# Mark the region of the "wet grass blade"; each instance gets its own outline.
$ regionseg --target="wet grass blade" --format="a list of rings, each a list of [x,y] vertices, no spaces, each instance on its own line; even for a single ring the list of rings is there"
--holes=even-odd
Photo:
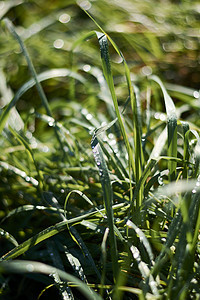
[[[90,212],[71,219],[66,220],[58,223],[45,229],[34,236],[30,238],[18,246],[13,249],[9,252],[1,257],[0,260],[7,260],[15,258],[22,254],[24,254],[27,250],[41,242],[51,237],[68,228],[67,225],[77,223],[92,216],[99,215],[99,213],[102,218],[102,213],[105,212],[105,208],[98,211],[100,212]],[[125,205],[123,204],[116,204],[118,205],[114,205],[112,209],[116,209],[120,208],[120,209]],[[58,208],[48,208],[51,212],[52,211],[58,212]],[[39,209],[43,209],[43,206],[41,208],[39,205]],[[60,212],[63,213],[62,209]]]
[[[142,173],[144,162],[143,152],[141,140],[141,128],[139,120],[139,115],[137,103],[138,103],[138,99],[137,90],[136,91],[136,96],[134,96],[133,86],[131,80],[130,71],[126,61],[122,53],[116,44],[112,39],[94,19],[87,11],[83,9],[85,12],[97,26],[102,32],[102,33],[97,32],[97,36],[99,40],[102,61],[103,71],[105,77],[109,87],[119,124],[122,135],[124,139],[129,159],[129,164],[130,194],[130,198],[132,202],[132,195],[131,175],[131,167],[132,169],[133,175],[137,183],[139,180]],[[127,84],[133,115],[134,140],[135,150],[135,162],[133,158],[133,153],[128,140],[127,136],[118,107],[117,97],[116,97],[113,79],[111,70],[110,59],[108,49],[108,43],[107,38],[114,48],[117,53],[121,58],[124,65]],[[141,187],[136,200],[136,207],[138,208],[141,206],[143,198],[143,187]]]
[[[138,268],[142,276],[145,280],[145,287],[143,290],[143,291],[145,294],[148,290],[148,286],[151,288],[152,292],[155,296],[158,296],[159,294],[156,281],[154,279],[151,273],[150,274],[150,270],[145,262],[143,261],[141,257],[140,252],[137,247],[136,247],[132,245],[130,247],[130,252],[132,253],[133,257],[136,261],[138,265]],[[146,288],[146,292],[145,290]]]
[[[135,225],[134,223],[129,220],[128,220],[126,224],[128,227],[133,229],[139,237],[141,244],[142,242],[149,256],[150,263],[153,264],[154,264],[154,256],[152,251],[151,246],[148,240],[145,235],[140,228]]]
[[[9,126],[9,129],[11,132],[16,138],[25,148],[26,149],[28,154],[33,162],[38,175],[38,181],[39,179],[38,184],[39,182],[38,187],[38,188],[40,192],[43,184],[43,182],[42,173],[40,171],[38,167],[38,165],[35,159],[33,151],[30,147],[27,141],[19,134],[13,129]]]
[[[97,36],[99,41],[101,54],[102,61],[103,71],[105,77],[111,94],[115,110],[119,124],[120,128],[127,150],[129,158],[129,161],[132,168],[133,174],[135,174],[135,166],[133,158],[133,154],[130,146],[126,132],[122,119],[119,109],[116,95],[115,90],[112,73],[111,71],[110,58],[108,48],[108,43],[107,36],[105,33],[101,33],[97,32]]]
[[[63,300],[73,300],[74,298],[72,292],[72,291],[68,285],[63,285],[63,283],[57,271],[55,269],[55,271],[52,275],[53,278],[55,283],[59,290],[59,292]],[[47,243],[47,249],[48,251],[54,266],[58,269],[65,271],[64,266],[62,262],[62,260],[58,250],[57,249],[55,242],[53,241],[48,240]]]
[[[91,145],[96,164],[98,168],[103,192],[104,207],[105,207],[108,224],[109,230],[109,236],[111,253],[112,263],[113,273],[113,277],[115,282],[117,281],[118,273],[118,255],[116,239],[114,229],[114,220],[113,207],[112,209],[113,203],[113,192],[111,186],[109,175],[106,163],[104,158],[102,149],[96,136],[94,132],[94,134],[91,143]]]
[[[54,267],[47,265],[43,263],[31,261],[15,260],[16,261],[2,262],[0,264],[0,272],[2,273],[6,272],[23,274],[24,273],[38,273],[45,274],[49,276],[51,276],[54,274],[58,274],[61,279],[65,281],[69,282],[77,287],[80,291],[80,292],[84,294],[87,299],[94,300],[101,300],[102,298],[96,293],[92,290],[84,283],[80,280],[74,276],[67,273]]]
[[[88,260],[88,262],[91,269],[92,267],[100,281],[101,277],[99,270],[97,268],[92,256],[89,251],[83,240],[74,226],[70,226],[70,232],[72,236],[73,234],[74,239],[82,250],[85,256]]]
[[[0,228],[0,237],[5,239],[12,243],[13,245],[17,247],[18,246],[18,242],[16,240],[11,234],[4,230],[5,229]]]
[[[163,84],[159,78],[159,77],[158,77],[154,75],[150,76],[150,79],[153,80],[158,83],[163,93],[166,110],[168,122],[167,129],[168,127],[168,155],[171,157],[177,157],[177,119],[175,106],[171,98],[167,92]],[[173,161],[169,161],[169,177],[170,181],[171,181],[175,180],[176,176],[176,169],[177,163]]]
[[[2,131],[9,116],[10,110],[16,105],[18,101],[22,96],[25,93],[34,86],[36,85],[36,83],[35,79],[31,79],[24,84],[20,87],[20,88],[15,94],[13,98],[10,102],[5,108],[2,112],[0,116],[0,132]],[[72,77],[77,80],[83,83],[84,85],[85,81],[84,78],[80,75],[75,73],[68,69],[53,69],[49,70],[37,75],[37,79],[39,83],[46,80],[53,78],[60,77]]]
[[[5,18],[4,21],[7,27],[10,32],[18,42],[26,60],[30,71],[33,78],[36,84],[36,87],[39,95],[41,99],[43,105],[47,113],[51,118],[52,116],[52,115],[47,98],[42,87],[42,86],[38,80],[38,78],[37,74],[25,45],[20,37],[17,33],[12,23],[9,19]],[[60,139],[58,131],[56,125],[54,128],[56,137],[61,147],[61,149],[63,149],[63,145],[61,140]]]

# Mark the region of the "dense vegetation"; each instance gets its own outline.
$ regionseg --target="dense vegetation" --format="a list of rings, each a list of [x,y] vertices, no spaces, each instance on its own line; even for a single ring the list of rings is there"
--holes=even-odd
[[[10,0],[0,2],[0,101],[1,106],[0,123],[0,210],[1,226],[0,299],[188,299],[200,299],[200,237],[199,233],[200,219],[200,117],[199,73],[200,69],[199,38],[200,4],[196,1],[101,0],[79,1]]]

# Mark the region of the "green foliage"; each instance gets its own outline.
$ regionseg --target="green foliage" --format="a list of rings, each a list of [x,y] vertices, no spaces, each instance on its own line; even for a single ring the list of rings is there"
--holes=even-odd
[[[200,252],[199,230],[200,226],[200,147],[199,95],[197,75],[199,71],[198,36],[199,6],[197,2],[181,1],[177,3],[166,1],[66,1],[23,1],[0,1],[0,97],[0,151],[0,215],[1,221],[0,278],[2,299],[42,299],[46,297],[68,299],[200,299],[200,270],[199,266]]]

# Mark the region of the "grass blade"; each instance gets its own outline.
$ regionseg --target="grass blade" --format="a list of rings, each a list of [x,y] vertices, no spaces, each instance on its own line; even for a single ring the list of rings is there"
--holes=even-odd
[[[31,74],[35,81],[37,90],[40,97],[43,105],[47,113],[51,118],[52,116],[48,101],[43,89],[39,81],[38,82],[38,77],[34,67],[27,50],[22,40],[15,30],[15,28],[12,23],[9,19],[5,18],[4,21],[7,27],[10,32],[18,42],[26,60]],[[63,149],[62,145],[63,146],[58,133],[57,127],[55,126],[54,128],[57,139],[61,147],[61,149]]]
[[[167,92],[163,84],[160,79],[157,76],[153,75],[149,77],[151,78],[149,79],[153,80],[158,83],[162,90],[164,98],[166,110],[168,121],[168,155],[171,157],[177,157],[177,119],[175,106],[171,98]],[[175,180],[176,176],[176,169],[177,163],[173,161],[169,161],[169,177],[170,181],[171,181]]]
[[[10,111],[16,104],[23,94],[25,93],[31,88],[36,85],[36,83],[35,79],[31,79],[22,85],[20,89],[16,92],[14,97],[13,98],[3,111],[0,116],[0,133],[1,133],[4,127],[9,115]],[[53,78],[60,77],[68,77],[66,76],[72,77],[77,80],[83,83],[85,83],[85,82],[84,78],[80,75],[75,73],[68,69],[62,68],[64,69],[52,69],[44,72],[36,76],[39,83],[46,80]]]
[[[51,266],[49,266],[43,263],[31,261],[15,260],[16,261],[2,262],[0,264],[0,273],[4,272],[19,273],[38,273],[45,274],[49,276],[54,274],[57,273],[62,280],[69,282],[74,283],[77,288],[84,294],[87,299],[94,300],[101,300],[102,298],[92,290],[84,283],[76,277],[56,268]]]
[[[108,223],[109,230],[109,234],[111,253],[112,259],[113,277],[115,282],[116,282],[118,274],[118,259],[117,246],[116,239],[114,231],[114,218],[112,206],[113,204],[113,194],[112,190],[108,171],[106,163],[104,158],[103,153],[98,140],[95,134],[94,132],[94,134],[91,143],[91,145],[96,164],[99,170],[100,179],[102,187],[103,193],[104,204],[106,212]]]
[[[9,252],[1,257],[0,260],[7,260],[15,258],[22,254],[24,254],[27,250],[41,242],[57,234],[62,231],[67,229],[67,225],[77,223],[82,221],[83,220],[95,215],[99,215],[99,211],[101,213],[105,212],[105,209],[102,209],[97,212],[96,211],[87,213],[71,219],[63,221],[47,228],[37,234],[24,242],[17,247],[13,249]],[[125,205],[121,204],[116,204],[118,205],[114,205],[112,209],[122,208]],[[58,208],[48,208],[49,210],[58,212]],[[40,209],[47,209],[42,206],[42,208],[39,206]],[[61,214],[64,211],[60,210]]]

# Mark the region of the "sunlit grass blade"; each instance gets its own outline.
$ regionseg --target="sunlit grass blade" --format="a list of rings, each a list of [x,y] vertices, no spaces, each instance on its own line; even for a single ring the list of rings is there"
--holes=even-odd
[[[55,213],[60,213],[64,214],[65,210],[64,209],[60,209],[53,207],[48,207],[36,205],[37,206],[31,205],[22,205],[24,206],[19,206],[19,207],[10,211],[1,221],[1,222],[5,222],[4,221],[12,216],[16,215],[20,213],[23,213],[31,211],[37,211],[37,210],[41,211],[45,211]]]
[[[42,86],[38,80],[38,77],[35,69],[25,45],[20,37],[17,33],[13,24],[12,23],[9,19],[5,18],[4,21],[7,27],[10,32],[18,42],[20,46],[22,53],[23,53],[28,65],[29,69],[34,80],[35,81],[37,90],[40,97],[43,105],[46,111],[49,116],[53,116],[52,115],[48,101],[43,89]],[[63,146],[58,133],[57,127],[55,125],[55,133],[58,141],[61,147],[62,150],[63,148]]]
[[[129,156],[130,164],[132,168],[133,174],[135,174],[135,166],[133,158],[133,154],[130,146],[125,128],[122,119],[119,109],[116,95],[115,90],[112,73],[111,70],[110,59],[108,49],[108,45],[107,36],[103,33],[101,33],[97,32],[97,36],[99,41],[101,53],[102,63],[104,76],[105,76],[112,98],[115,110],[118,120],[120,128],[127,150]]]
[[[133,229],[139,237],[141,243],[143,243],[144,247],[145,247],[147,252],[149,256],[150,263],[153,264],[154,264],[154,256],[152,251],[151,246],[148,240],[145,235],[140,228],[135,225],[134,223],[129,220],[126,223],[126,224],[128,227]]]
[[[114,218],[112,206],[113,204],[113,192],[111,186],[109,175],[106,163],[104,158],[103,153],[98,140],[95,134],[94,132],[94,134],[91,143],[91,145],[96,164],[99,170],[100,179],[102,187],[104,204],[106,212],[108,222],[109,232],[109,236],[111,252],[112,261],[113,275],[114,281],[116,282],[118,274],[118,255],[116,239],[114,231]]]
[[[167,125],[168,131],[168,155],[171,157],[177,157],[177,119],[175,106],[171,98],[167,92],[163,84],[159,78],[159,77],[158,77],[154,75],[150,76],[150,80],[151,79],[158,83],[162,90],[164,98],[166,110],[168,121],[168,127]],[[175,180],[176,176],[176,166],[177,166],[176,162],[170,161],[169,162],[169,175],[170,181],[171,181]]]
[[[136,261],[138,265],[138,268],[142,276],[145,280],[145,289],[143,290],[144,294],[148,292],[148,286],[151,288],[152,292],[155,296],[158,296],[159,294],[156,281],[154,279],[150,272],[150,270],[146,263],[142,260],[140,253],[140,252],[137,247],[136,247],[132,245],[131,244],[130,249],[131,253]]]
[[[129,168],[132,168],[133,175],[136,179],[136,183],[138,182],[141,175],[144,162],[143,151],[141,141],[141,127],[138,121],[139,116],[137,104],[138,100],[138,95],[134,96],[133,87],[131,80],[130,71],[125,59],[122,53],[116,44],[112,39],[102,28],[87,11],[83,9],[85,12],[93,21],[102,32],[102,33],[97,32],[97,36],[99,40],[104,75],[108,84],[110,90],[119,124],[122,135],[124,139],[128,154],[129,160]],[[110,59],[108,49],[108,45],[107,38],[110,42],[119,56],[121,57],[124,64],[126,78],[133,114],[134,141],[135,149],[135,161],[134,163],[133,155],[127,136],[120,114],[118,106],[117,98],[115,92],[114,84],[111,70]],[[138,209],[141,205],[143,197],[143,190],[141,189],[136,200],[136,205]],[[132,195],[131,180],[130,181],[130,197],[132,200]]]
[[[189,128],[189,124],[185,122],[181,122],[183,129],[184,145],[184,150],[183,159],[188,161],[190,156],[189,143],[189,135],[190,133]],[[183,174],[183,178],[188,178],[188,167],[186,164],[184,167]]]
[[[57,273],[62,280],[73,283],[85,296],[88,299],[94,300],[98,300],[102,299],[101,297],[80,280],[74,276],[70,274],[51,266],[47,265],[43,263],[31,261],[15,260],[16,261],[2,262],[0,264],[0,273],[4,272],[17,273],[21,274],[24,273],[38,273],[45,274],[49,276],[54,274]]]
[[[109,229],[108,226],[105,230],[103,238],[101,245],[102,259],[102,266],[101,283],[102,287],[105,283],[106,273],[106,263],[107,255],[106,248],[106,244],[108,237],[109,233]],[[100,291],[101,296],[103,297],[104,290],[103,287]]]
[[[38,165],[35,159],[33,151],[26,140],[19,134],[13,129],[10,126],[9,129],[11,132],[16,138],[25,148],[26,149],[29,156],[33,162],[38,175],[38,183],[39,183],[38,185],[39,191],[42,187],[43,181],[42,174],[39,169],[38,166]]]
[[[76,272],[79,277],[83,282],[88,283],[88,282],[83,269],[81,264],[78,258],[76,257],[71,253],[69,251],[67,247],[68,246],[62,245],[67,259],[75,272]]]
[[[155,165],[156,165],[157,161],[156,159],[151,159],[145,167],[144,171],[141,176],[138,183],[137,184],[134,191],[133,198],[133,199],[137,199],[137,197],[141,190],[143,190],[144,189],[140,187],[144,187],[145,182],[150,174]],[[140,221],[141,221],[142,215],[140,214],[135,216],[135,220]],[[132,204],[133,206],[133,203]]]
[[[101,214],[101,211],[95,206],[94,205],[92,201],[82,192],[78,190],[73,190],[69,193],[68,193],[67,197],[66,197],[64,205],[64,209],[65,217],[67,217],[67,204],[70,198],[73,193],[77,194],[85,201],[93,207],[94,207],[95,210]]]
[[[14,0],[10,1],[4,1],[2,7],[1,5],[0,18],[1,20],[5,14],[6,15],[7,12],[13,7],[15,7],[23,3],[23,0]]]
[[[18,242],[16,240],[11,234],[4,230],[5,229],[0,228],[0,235],[3,240],[3,238],[5,239],[12,243],[13,245],[17,247],[18,246]]]
[[[74,239],[82,250],[85,256],[88,260],[88,262],[89,266],[93,268],[99,280],[100,280],[101,276],[99,271],[95,263],[91,254],[83,240],[74,226],[70,226],[69,230],[70,228],[71,235],[73,235]]]
[[[149,159],[156,159],[160,156],[162,151],[163,151],[164,146],[167,140],[167,127],[165,127],[157,139],[153,149],[152,150],[151,154],[150,155]]]
[[[20,169],[13,166],[3,161],[0,161],[0,167],[6,170],[8,170],[21,177],[27,182],[30,182],[33,186],[37,187],[39,183],[38,180],[37,180],[34,178],[25,173],[22,169],[21,171]]]
[[[135,97],[131,102],[133,113],[133,122],[134,128],[133,132],[134,136],[135,156],[135,176],[136,184],[138,184],[140,179],[141,178],[144,166],[144,159],[142,145],[142,127],[140,109],[140,100],[138,87],[134,86],[135,93]],[[143,199],[143,185],[140,185],[136,199],[136,208],[137,210],[141,207]]]
[[[36,83],[35,79],[31,79],[24,84],[20,87],[20,88],[15,94],[13,98],[7,106],[5,107],[0,116],[0,132],[2,131],[8,118],[11,109],[16,105],[18,101],[22,96],[25,93],[34,86],[36,85]],[[84,84],[85,82],[84,78],[80,75],[75,73],[68,69],[53,69],[49,70],[37,75],[37,79],[39,83],[40,82],[53,78],[60,77],[72,77]]]
[[[52,275],[53,278],[55,283],[59,290],[59,292],[63,300],[72,300],[74,299],[72,291],[68,285],[64,285],[57,271],[55,271]],[[47,243],[47,248],[52,261],[54,266],[59,269],[63,271],[65,271],[64,265],[63,265],[61,257],[57,248],[55,242],[48,240]]]
[[[102,218],[102,213],[105,212],[105,207],[104,209],[100,209],[99,212],[93,211],[95,212],[92,212],[86,213],[77,217],[66,220],[58,223],[45,229],[29,239],[24,242],[17,247],[16,247],[6,254],[1,257],[0,260],[7,260],[18,257],[19,255],[24,254],[27,250],[41,242],[51,237],[68,228],[67,225],[72,224],[74,224],[82,221],[83,220],[95,215],[100,215]],[[112,209],[120,209],[125,205],[123,204],[116,204],[118,205],[114,205]],[[58,212],[58,208],[48,208],[51,211],[55,211]],[[47,208],[41,207],[39,205],[39,209],[47,209]],[[62,209],[60,212],[63,213]]]
[[[27,50],[23,42],[20,37],[17,33],[12,23],[9,19],[5,18],[4,21],[7,27],[10,32],[15,38],[18,42],[25,57],[29,68],[32,75],[35,81],[38,92],[41,98],[43,104],[46,110],[48,115],[51,116],[51,113],[48,101],[40,83],[39,84],[38,78],[36,72],[29,55]]]
[[[0,80],[1,84],[0,86],[1,102],[1,106],[5,107],[11,101],[13,97],[13,93],[11,89],[7,84],[6,77],[4,72],[3,69],[0,68]],[[24,123],[20,115],[15,107],[14,106],[10,112],[10,113],[8,121],[8,124],[16,130],[22,130],[24,127]],[[1,116],[3,112],[1,110]]]

